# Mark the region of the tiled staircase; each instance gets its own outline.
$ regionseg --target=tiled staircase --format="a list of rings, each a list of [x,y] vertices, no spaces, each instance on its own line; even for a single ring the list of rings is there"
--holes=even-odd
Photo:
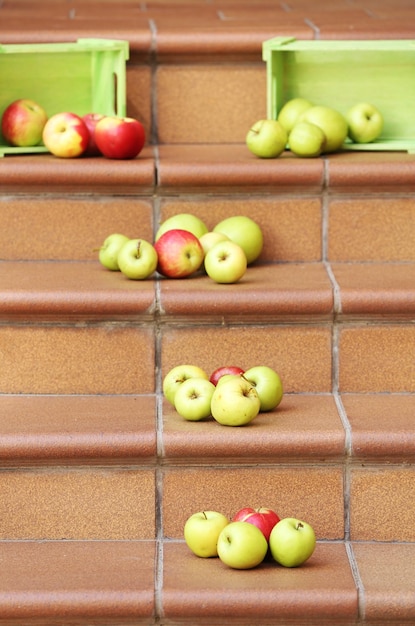
[[[268,162],[250,156],[243,141],[248,126],[265,115],[265,69],[261,57],[261,41],[280,34],[303,38],[414,38],[415,9],[403,0],[310,2],[243,2],[239,0],[122,2],[5,0],[0,6],[0,42],[70,41],[85,35],[128,39],[132,50],[128,68],[128,111],[145,122],[150,142],[135,161],[117,162],[97,158],[60,160],[48,155],[4,157],[0,169],[0,624],[14,626],[119,626],[123,624],[290,625],[414,624],[415,616],[415,156],[405,153],[354,153],[307,160],[287,155]],[[247,214],[257,220],[266,234],[262,258],[238,285],[217,285],[204,276],[183,280],[130,281],[99,266],[95,249],[111,231],[151,239],[161,220],[180,211],[201,216],[211,228],[226,215]],[[181,538],[184,522],[195,511],[214,508],[230,515],[243,506],[273,506],[281,516],[303,517],[314,526],[319,542],[309,563],[293,571],[267,563],[252,571],[230,570],[217,561],[193,557]],[[281,372],[286,394],[278,411],[262,415],[246,428],[225,428],[213,422],[186,423],[163,401],[160,382],[172,365],[192,362],[210,371],[223,364],[267,364]]]

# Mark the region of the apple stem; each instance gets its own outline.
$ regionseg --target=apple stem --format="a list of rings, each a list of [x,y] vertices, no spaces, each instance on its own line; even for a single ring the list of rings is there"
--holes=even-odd
[[[141,241],[141,240],[138,240],[137,245],[137,259],[140,255]]]
[[[252,386],[250,387],[256,387],[256,384],[253,382],[249,380],[245,377],[243,373],[240,374],[240,375],[242,379],[243,379],[248,383]]]
[[[296,529],[299,530],[301,528],[303,528],[303,525],[300,521],[297,525]]]
[[[202,512],[205,518],[206,520],[207,518],[207,516],[205,512],[204,511]]]

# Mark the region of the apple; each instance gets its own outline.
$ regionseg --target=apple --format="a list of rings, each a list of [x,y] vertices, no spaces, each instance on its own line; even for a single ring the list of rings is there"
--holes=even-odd
[[[157,271],[164,276],[172,278],[184,278],[195,272],[202,266],[204,259],[204,252],[199,240],[194,234],[186,230],[175,229],[173,230],[168,230],[159,237],[154,244],[158,257]]]
[[[158,259],[154,246],[149,242],[143,239],[136,238],[128,241],[123,245],[118,254],[117,260],[119,268],[124,275],[133,280],[142,280],[148,278],[156,270]]]
[[[184,418],[189,421],[199,421],[211,415],[211,399],[215,386],[208,380],[204,378],[191,378],[184,381],[178,388],[174,396],[174,405],[177,412]]]
[[[36,146],[41,142],[42,138],[43,129],[47,121],[48,117],[45,111],[39,104],[32,100],[28,99],[19,99],[8,105],[2,116],[1,129],[3,137],[10,145],[21,147]]]
[[[63,112],[54,115],[48,119],[43,130],[43,142],[47,149],[57,157],[66,158],[78,157],[84,153],[89,143],[89,132],[85,123],[82,118],[75,114],[70,112]]]
[[[180,213],[167,218],[159,227],[155,236],[155,242],[166,232],[174,229],[187,230],[200,239],[204,234],[208,232],[208,228],[202,219],[194,215],[187,213]]]
[[[222,530],[229,524],[229,520],[226,516],[219,512],[209,510],[196,513],[190,516],[185,523],[184,528],[184,535],[185,541],[190,550],[197,556],[204,558],[218,557],[217,546],[218,539]]]
[[[205,378],[207,381],[209,378],[206,372],[201,368],[197,366],[189,364],[181,364],[170,369],[163,379],[163,393],[167,400],[174,406],[174,397],[179,387],[185,380],[193,378]]]
[[[346,138],[348,133],[348,125],[344,116],[336,110],[330,107],[322,105],[316,105],[307,109],[300,117],[300,121],[304,121],[312,123],[320,127],[326,138],[326,142],[324,148],[324,153],[331,153],[340,149]]]
[[[288,140],[289,148],[296,156],[303,157],[317,157],[325,150],[326,138],[324,133],[320,127],[310,122],[303,121],[297,123],[290,132]]]
[[[355,143],[370,143],[379,137],[383,129],[383,117],[380,111],[373,105],[369,103],[363,102],[364,103],[359,103],[350,108],[346,115],[346,119],[348,123],[348,135]]]
[[[230,380],[240,380],[241,378],[241,374],[234,374],[228,373],[230,374],[225,374],[221,376],[217,382],[216,387],[219,387],[225,383]]]
[[[230,239],[225,234],[217,232],[210,231],[203,234],[199,239],[203,249],[205,256],[210,249],[216,244]]]
[[[237,512],[232,519],[232,521],[244,521],[252,524],[260,529],[268,543],[270,534],[273,528],[280,520],[280,519],[276,512],[266,507],[262,507],[255,509],[251,507],[245,507]]]
[[[240,246],[244,250],[247,260],[248,265],[254,262],[260,256],[263,246],[263,234],[259,225],[250,217],[242,215],[239,215],[226,218],[215,225],[213,232],[218,232],[226,235],[232,241]]]
[[[313,103],[306,99],[301,97],[297,97],[291,99],[285,103],[278,114],[277,118],[279,122],[285,129],[288,134],[289,134],[301,116],[307,109],[312,107]]]
[[[278,563],[286,567],[296,567],[308,560],[313,553],[316,545],[316,539],[314,530],[308,523],[294,518],[284,518],[275,525],[271,532],[269,540],[269,545],[272,556]]]
[[[281,379],[278,373],[268,366],[254,366],[244,372],[243,376],[257,391],[260,401],[260,411],[263,412],[269,411],[277,407],[281,402],[283,395],[283,387]]]
[[[211,399],[211,413],[215,420],[223,425],[230,426],[241,426],[249,423],[258,415],[260,408],[260,401],[256,389],[246,380],[239,376],[231,377],[231,374],[229,379],[216,386]]]
[[[98,122],[104,118],[104,115],[96,113],[89,113],[82,116],[82,118],[86,125],[88,129],[89,133],[89,140],[88,145],[83,155],[91,156],[95,156],[102,155],[96,143],[95,138],[95,129]]]
[[[218,382],[223,376],[228,375],[239,375],[244,373],[244,370],[238,366],[222,366],[214,370],[211,374],[209,378],[210,382],[211,382],[216,386]]]
[[[110,270],[115,271],[119,270],[118,259],[118,254],[120,250],[127,241],[129,241],[129,237],[119,233],[113,233],[106,238],[99,249],[99,260],[104,267]]]
[[[244,250],[237,244],[228,240],[216,244],[206,255],[204,259],[204,267],[208,276],[217,283],[228,284],[235,283],[243,277],[247,268],[247,260]]]
[[[219,535],[217,543],[217,549],[218,555],[221,561],[228,566],[235,569],[251,569],[259,565],[264,559],[268,550],[268,544],[263,534],[255,525],[242,521],[232,521],[222,529]]]
[[[277,158],[285,149],[287,141],[287,133],[284,127],[276,120],[263,119],[258,121],[251,127],[246,136],[246,144],[249,150],[255,155],[261,158]]]
[[[129,117],[105,116],[96,123],[94,136],[96,144],[99,150],[106,158],[126,160],[135,158],[141,151],[144,146],[146,138],[144,127],[138,120]]]

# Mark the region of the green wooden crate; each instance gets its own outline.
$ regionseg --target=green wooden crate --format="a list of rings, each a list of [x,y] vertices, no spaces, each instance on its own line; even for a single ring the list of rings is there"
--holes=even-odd
[[[267,65],[267,115],[269,119],[276,119],[280,110],[286,101],[296,97],[303,97],[315,103],[330,106],[345,114],[351,106],[360,102],[368,102],[376,106],[383,114],[384,126],[382,134],[375,142],[364,144],[344,143],[344,150],[415,151],[415,42],[411,40],[331,41],[306,41],[293,38],[274,38],[263,42],[263,59]]]
[[[45,109],[48,117],[60,112],[69,111],[81,116],[91,112],[122,116],[126,116],[126,62],[129,57],[129,42],[104,39],[79,39],[75,42],[56,44],[22,44],[0,45],[0,118],[8,105],[15,100],[22,98],[28,98],[35,101]],[[9,147],[0,134],[0,156],[8,154],[47,152],[45,146],[25,147]]]

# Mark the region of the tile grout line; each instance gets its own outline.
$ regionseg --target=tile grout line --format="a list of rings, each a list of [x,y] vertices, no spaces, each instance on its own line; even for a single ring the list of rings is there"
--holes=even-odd
[[[364,623],[365,619],[365,591],[356,559],[354,552],[353,547],[349,539],[345,544],[346,551],[350,566],[352,575],[356,586],[358,596],[357,600],[358,604],[358,619],[363,621]]]

